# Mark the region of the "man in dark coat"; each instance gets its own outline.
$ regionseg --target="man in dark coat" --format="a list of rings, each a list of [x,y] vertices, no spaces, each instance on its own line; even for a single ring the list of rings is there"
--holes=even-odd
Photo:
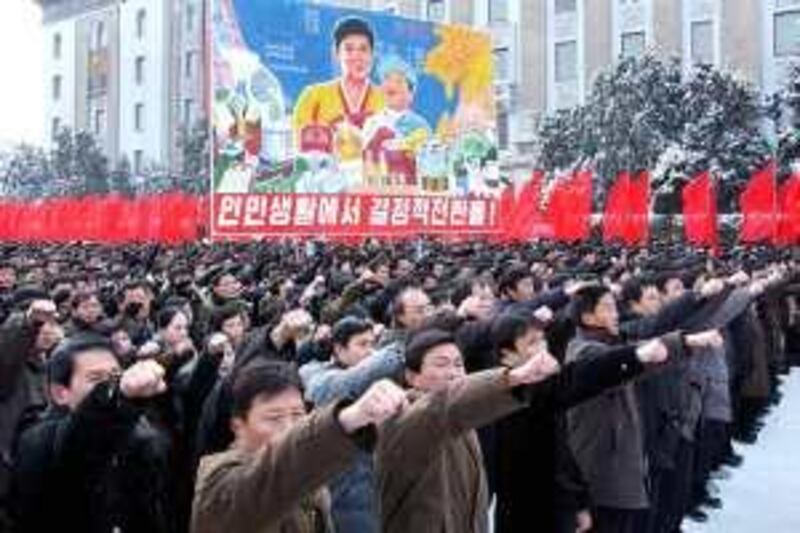
[[[567,444],[565,421],[561,415],[565,410],[639,375],[646,366],[665,362],[669,351],[680,352],[678,334],[674,334],[639,347],[625,345],[609,349],[603,356],[566,364],[558,374],[546,382],[546,388],[529,408],[511,415],[496,423],[498,473],[496,527],[497,533],[512,533],[538,530],[562,533],[588,530],[591,524],[589,499],[579,472],[574,467],[574,460]],[[492,337],[502,365],[513,366],[547,351],[543,325],[534,319],[515,313],[506,313],[495,319],[492,330]]]
[[[16,455],[12,491],[12,507],[18,530],[27,533],[45,533],[67,528],[88,533],[168,533],[173,531],[171,499],[167,489],[168,447],[143,417],[135,403],[165,392],[164,370],[154,361],[142,361],[120,374],[120,367],[107,340],[99,336],[85,335],[66,341],[59,346],[49,364],[51,393],[55,406],[38,424],[32,426],[22,434]]]
[[[646,511],[649,505],[646,483],[647,474],[639,406],[633,385],[629,384],[608,391],[604,394],[571,409],[568,413],[569,444],[588,483],[593,504],[594,530],[603,533],[638,533],[646,529]],[[619,317],[615,299],[607,287],[591,286],[580,289],[573,303],[574,318],[578,325],[577,335],[568,345],[567,362],[586,360],[603,356],[612,347],[624,344],[619,334]],[[722,338],[717,330],[684,337],[684,344],[689,347],[721,346]]]
[[[26,418],[34,418],[46,405],[44,364],[46,355],[54,345],[60,341],[64,333],[55,321],[56,311],[55,303],[48,300],[35,300],[24,314],[12,316],[0,329],[0,526],[3,526],[8,518],[5,510],[11,476],[13,444],[19,428]]]

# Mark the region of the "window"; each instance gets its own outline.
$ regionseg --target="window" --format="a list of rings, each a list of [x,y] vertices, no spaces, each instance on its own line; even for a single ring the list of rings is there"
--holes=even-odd
[[[691,22],[691,58],[693,63],[698,64],[714,64],[714,58],[713,25],[711,21]]]
[[[497,80],[508,81],[511,75],[510,54],[509,49],[505,47],[501,48],[494,49],[495,76]]]
[[[134,108],[134,125],[135,131],[140,132],[144,130],[144,103],[137,103]]]
[[[60,75],[54,75],[52,81],[52,91],[53,101],[57,101],[61,98],[61,94],[62,78]]]
[[[509,148],[510,136],[510,124],[508,111],[500,111],[497,115],[498,148],[504,150]]]
[[[774,19],[774,56],[781,57],[800,55],[800,10],[794,10],[775,14]]]
[[[555,14],[559,14],[572,13],[576,11],[576,0],[555,0]]]
[[[185,76],[187,78],[192,78],[194,70],[194,65],[196,53],[194,51],[190,51],[185,53],[185,66],[184,64]]]
[[[53,117],[51,124],[51,139],[55,141],[56,140],[61,129],[61,120],[57,117]]]
[[[555,44],[555,82],[558,83],[577,81],[577,41],[568,41]]]
[[[102,49],[106,44],[106,38],[105,25],[103,21],[97,21],[95,26],[94,39],[94,49],[97,50]]]
[[[62,51],[62,38],[60,33],[55,33],[53,40],[53,55],[54,59],[60,59]]]
[[[193,99],[185,99],[183,109],[183,121],[185,126],[189,127],[192,125],[193,117]]]
[[[95,135],[101,135],[105,130],[105,123],[106,121],[105,110],[101,109],[96,109],[94,113],[94,131]]]
[[[136,17],[136,34],[138,39],[143,39],[145,35],[146,21],[146,10],[143,8],[138,10]]]
[[[621,37],[621,54],[624,58],[641,56],[645,49],[645,33],[641,31],[639,32],[633,32],[623,33]]]
[[[138,56],[135,61],[135,80],[137,85],[141,85],[144,81],[145,63],[145,56]]]
[[[186,28],[186,32],[190,33],[194,32],[195,24],[196,9],[194,3],[189,3],[186,7],[185,20]]]
[[[135,150],[134,153],[133,169],[135,174],[140,175],[143,169],[143,157],[144,155],[142,150]]]
[[[427,0],[427,20],[435,22],[442,22],[445,20],[446,10],[445,0]]]
[[[509,16],[508,9],[509,11],[508,0],[489,0],[489,23],[504,22],[509,22]]]

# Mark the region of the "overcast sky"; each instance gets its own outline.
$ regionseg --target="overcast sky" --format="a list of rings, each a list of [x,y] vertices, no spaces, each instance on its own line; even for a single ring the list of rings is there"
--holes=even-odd
[[[25,142],[41,144],[44,130],[42,51],[43,42],[40,10],[33,0],[0,0],[0,70],[2,74],[0,84],[0,144]]]

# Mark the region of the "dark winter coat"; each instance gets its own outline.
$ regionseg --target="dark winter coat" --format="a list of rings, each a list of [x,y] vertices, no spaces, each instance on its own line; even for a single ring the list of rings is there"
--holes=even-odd
[[[297,351],[292,343],[278,349],[271,340],[268,326],[254,331],[238,354],[234,368],[230,375],[223,379],[217,379],[205,396],[196,426],[197,430],[194,440],[194,460],[196,465],[201,457],[226,450],[234,439],[230,426],[232,398],[232,381],[238,370],[256,361],[269,360],[295,361]],[[204,365],[206,380],[214,376],[208,365]]]
[[[645,368],[637,359],[634,347],[623,346],[611,350],[601,357],[573,362],[564,366],[560,373],[532,391],[535,395],[529,408],[512,414],[494,425],[496,434],[497,502],[495,517],[495,530],[499,533],[519,533],[535,531],[557,531],[558,513],[575,513],[589,507],[588,494],[580,474],[574,470],[574,460],[567,444],[566,426],[562,415],[564,410],[579,404],[609,388],[616,386],[639,375]]]
[[[610,390],[569,410],[568,417],[569,444],[588,483],[592,500],[595,506],[632,510],[648,508],[649,503],[645,484],[647,475],[640,410],[633,384],[627,384]],[[608,354],[610,348],[621,345],[621,339],[606,332],[579,327],[575,338],[568,345],[567,362],[587,360]],[[675,336],[670,343],[672,357],[680,357],[684,353],[682,344]]]
[[[11,476],[13,444],[20,424],[24,418],[33,417],[46,406],[45,389],[45,370],[42,362],[32,357],[37,334],[36,328],[20,316],[12,318],[0,328],[0,526],[2,523]]]
[[[122,397],[116,385],[112,383],[98,384],[74,412],[54,412],[22,434],[16,456],[12,500],[18,531],[28,533],[47,533],[64,529],[92,533],[165,533],[174,531],[173,503],[169,490],[169,473],[168,444],[131,403]]]

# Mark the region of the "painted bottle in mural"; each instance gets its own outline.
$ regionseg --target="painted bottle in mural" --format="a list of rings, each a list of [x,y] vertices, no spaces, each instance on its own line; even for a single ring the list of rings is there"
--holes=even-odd
[[[440,143],[433,141],[428,143],[420,149],[417,155],[417,172],[421,189],[425,192],[429,192],[433,193],[444,192],[448,191],[448,154],[446,146]]]
[[[290,158],[292,154],[292,131],[285,110],[285,102],[281,86],[276,76],[264,64],[259,64],[259,67],[250,75],[250,90],[253,102],[258,106],[261,122],[261,132],[262,158],[272,162],[282,162]]]

